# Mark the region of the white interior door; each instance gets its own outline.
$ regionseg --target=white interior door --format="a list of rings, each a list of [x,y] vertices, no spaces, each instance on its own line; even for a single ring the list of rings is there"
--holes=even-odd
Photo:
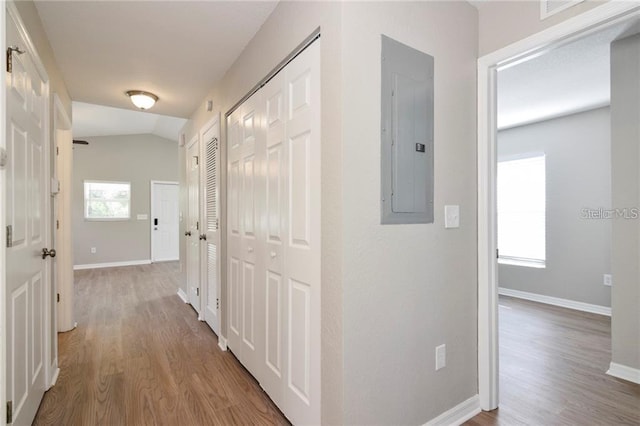
[[[187,230],[185,234],[187,241],[186,245],[187,249],[187,270],[188,292],[189,302],[199,315],[201,311],[200,292],[200,273],[199,226],[200,222],[199,213],[199,193],[200,189],[199,184],[200,180],[199,173],[199,140],[197,136],[191,140],[187,146],[187,156],[186,154],[187,168],[188,202],[188,215]]]
[[[15,46],[25,52],[11,54],[12,72],[6,74],[7,115],[6,120],[6,138],[8,159],[6,219],[12,235],[7,239],[6,260],[7,269],[6,312],[6,337],[7,357],[6,373],[7,399],[11,401],[13,424],[31,424],[46,387],[47,352],[46,347],[48,329],[51,325],[51,308],[48,295],[51,269],[50,257],[42,258],[43,247],[49,249],[50,237],[49,223],[52,219],[48,201],[49,193],[49,160],[47,131],[48,103],[48,81],[44,73],[39,72],[33,57],[13,18],[12,13],[8,13],[6,30],[7,46]]]
[[[295,424],[319,424],[320,418],[320,128],[320,70],[319,41],[316,41],[228,117],[228,229],[229,347],[253,375],[286,416]]]
[[[218,188],[219,176],[219,148],[220,130],[219,115],[211,123],[203,128],[202,137],[203,152],[201,156],[204,160],[203,170],[204,174],[202,182],[203,189],[202,193],[203,199],[201,212],[204,231],[201,235],[202,246],[201,259],[202,267],[201,276],[203,277],[201,286],[205,289],[203,293],[205,298],[204,309],[204,318],[207,323],[218,336],[220,327],[219,314],[219,281],[220,277],[219,258],[220,254],[219,215],[219,192]]]
[[[151,221],[152,251],[152,261],[156,262],[161,261],[170,261],[179,259],[179,242],[178,238],[179,228],[179,187],[177,182],[163,182],[151,181],[151,198],[152,202]]]

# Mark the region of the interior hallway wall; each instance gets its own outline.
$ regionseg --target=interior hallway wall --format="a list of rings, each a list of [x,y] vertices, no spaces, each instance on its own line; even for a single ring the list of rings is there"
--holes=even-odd
[[[343,2],[289,2],[279,2],[279,4],[220,82],[204,97],[199,107],[193,114],[183,131],[188,142],[216,113],[221,112],[221,206],[222,248],[224,257],[225,237],[226,157],[226,126],[225,113],[318,27],[321,31],[321,120],[322,158],[317,160],[322,162],[322,209],[321,260],[322,264],[321,293],[321,346],[322,382],[321,399],[323,424],[343,424],[343,408],[342,311],[342,251],[342,162],[341,49],[341,19]],[[222,263],[222,299],[226,301],[226,265]],[[221,310],[221,334],[227,336],[226,309]],[[213,101],[213,112],[207,112],[205,105],[208,99]],[[184,242],[181,246],[181,259],[186,259]],[[186,281],[182,282],[186,293]]]
[[[107,136],[99,137],[85,137],[89,145],[75,145],[74,150],[73,189],[73,240],[75,265],[138,261],[150,261],[151,256],[150,187],[150,180],[167,181],[178,181],[178,143],[150,134],[138,135]],[[130,219],[111,221],[88,221],[84,219],[84,188],[82,183],[86,180],[119,181],[131,183],[131,202]],[[147,220],[137,220],[137,214],[147,214]],[[95,255],[90,252],[91,246],[96,248]]]
[[[609,108],[606,107],[500,131],[498,133],[498,161],[529,153],[546,153],[546,264],[544,268],[536,268],[504,264],[499,264],[499,286],[506,288],[607,307],[611,307],[611,287],[603,286],[603,274],[611,274],[611,220],[594,217],[600,209],[611,209],[611,145]]]

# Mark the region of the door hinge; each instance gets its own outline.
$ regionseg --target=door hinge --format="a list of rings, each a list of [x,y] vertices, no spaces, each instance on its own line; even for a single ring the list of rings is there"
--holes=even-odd
[[[499,258],[499,249],[496,249],[496,258]]]
[[[8,73],[12,73],[12,53],[15,52],[20,55],[24,53],[26,53],[18,47],[16,46],[8,46],[6,52],[6,70]]]
[[[56,147],[56,155],[59,155],[59,147]]]
[[[199,288],[196,288],[196,296],[200,296]]]
[[[60,227],[59,220],[56,220],[56,229],[59,229]]]
[[[216,219],[215,222],[215,229],[218,230],[219,228],[219,219]]]
[[[61,294],[57,293],[57,301],[59,304],[60,300],[60,295]]]
[[[196,230],[199,230],[199,221],[197,221],[196,224]]]
[[[217,298],[216,301],[216,309],[219,310],[219,298]]]
[[[11,424],[13,421],[12,405],[12,401],[7,401],[6,408],[6,422],[7,424]]]
[[[10,248],[11,246],[12,248],[12,225],[7,225],[6,228],[6,247]]]

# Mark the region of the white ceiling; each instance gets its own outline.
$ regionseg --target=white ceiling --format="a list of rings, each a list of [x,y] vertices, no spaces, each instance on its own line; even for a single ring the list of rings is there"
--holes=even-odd
[[[72,105],[73,111],[73,126],[72,131],[74,139],[95,136],[128,135],[137,134],[153,134],[177,142],[180,129],[184,126],[186,119],[155,114],[151,113],[84,103],[74,101]]]
[[[154,113],[180,117],[189,117],[206,94],[228,69],[277,5],[275,0],[257,1],[69,1],[37,0],[36,6],[73,101],[131,109],[135,109],[125,95],[126,90],[143,90],[155,93],[160,99],[153,109]]]
[[[498,128],[506,128],[608,105],[610,100],[610,43],[621,35],[628,32],[630,25],[612,28],[578,40],[523,63],[498,71]]]

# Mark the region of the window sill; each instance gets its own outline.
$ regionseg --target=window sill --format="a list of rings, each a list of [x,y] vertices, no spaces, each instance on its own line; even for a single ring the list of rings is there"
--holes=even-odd
[[[547,267],[545,261],[532,260],[520,259],[506,258],[498,257],[498,263],[501,264],[515,266],[528,267],[532,268],[543,269]]]

